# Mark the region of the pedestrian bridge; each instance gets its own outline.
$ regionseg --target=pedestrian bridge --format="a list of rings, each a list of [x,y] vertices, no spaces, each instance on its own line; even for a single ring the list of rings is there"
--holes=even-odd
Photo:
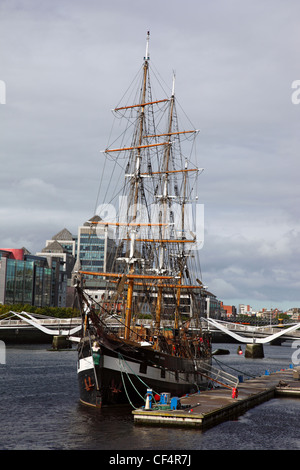
[[[38,330],[45,335],[56,336],[70,336],[74,335],[82,329],[82,323],[81,318],[60,318],[50,317],[43,315],[39,315],[22,311],[21,313],[10,311],[0,317],[0,337],[6,337],[9,333],[14,334],[14,337],[21,336],[23,332],[30,333],[30,331],[34,331]]]
[[[291,324],[291,326],[285,327],[277,326],[273,327],[269,326],[259,326],[259,327],[217,320],[209,318],[202,318],[207,323],[208,327],[211,331],[215,330],[219,330],[235,339],[239,342],[244,343],[252,343],[265,344],[274,341],[279,338],[283,340],[293,340],[300,339],[300,323]]]

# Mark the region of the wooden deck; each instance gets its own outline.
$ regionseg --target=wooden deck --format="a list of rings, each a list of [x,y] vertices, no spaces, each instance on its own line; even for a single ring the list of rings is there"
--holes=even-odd
[[[173,410],[163,406],[149,410],[142,408],[133,411],[135,424],[149,424],[149,425],[194,427],[201,428],[212,426],[220,422],[237,416],[243,413],[249,409],[265,401],[278,396],[287,396],[300,397],[300,383],[298,370],[290,368],[273,373],[248,380],[239,384],[238,389],[238,396],[233,399],[231,390],[227,388],[218,388],[179,398],[180,400],[181,408]]]

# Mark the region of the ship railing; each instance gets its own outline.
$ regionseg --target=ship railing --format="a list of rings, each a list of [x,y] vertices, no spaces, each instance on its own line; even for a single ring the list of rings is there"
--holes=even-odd
[[[223,370],[214,367],[209,365],[201,364],[198,368],[198,373],[199,373],[204,376],[224,387],[232,389],[237,388],[239,383],[239,378]]]

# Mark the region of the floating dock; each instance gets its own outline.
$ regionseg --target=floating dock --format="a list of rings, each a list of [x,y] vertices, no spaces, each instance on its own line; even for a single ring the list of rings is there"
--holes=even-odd
[[[210,427],[228,419],[236,417],[242,414],[249,409],[270,399],[278,396],[291,397],[300,397],[300,369],[290,368],[271,373],[267,372],[264,376],[260,376],[256,378],[240,382],[237,389],[238,393],[227,388],[222,387],[200,392],[195,394],[173,399],[173,406],[169,404],[158,404],[154,406],[149,410],[142,408],[133,411],[134,421],[137,424],[141,424],[190,427],[203,428]]]

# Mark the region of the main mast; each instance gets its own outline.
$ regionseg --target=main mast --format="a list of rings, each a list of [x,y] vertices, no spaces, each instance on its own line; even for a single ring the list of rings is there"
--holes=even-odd
[[[165,256],[165,229],[167,221],[168,188],[169,184],[169,163],[171,148],[172,125],[173,121],[173,113],[175,96],[175,74],[173,77],[173,82],[172,93],[170,103],[170,108],[168,128],[166,135],[168,138],[168,144],[165,149],[163,165],[163,184],[161,201],[162,211],[163,216],[162,219],[162,240],[160,244],[159,263],[159,273],[162,275]],[[159,331],[160,327],[162,307],[162,287],[160,282],[158,288],[156,311],[155,327],[157,332]]]
[[[146,94],[148,70],[149,64],[148,65],[149,57],[149,43],[150,33],[148,30],[146,44],[146,51],[144,59],[142,88],[140,109],[139,114],[139,131],[136,149],[136,155],[135,170],[133,178],[134,195],[133,200],[133,208],[132,206],[133,213],[131,221],[133,224],[136,220],[140,180],[141,155],[144,127],[144,118],[146,98]],[[129,279],[125,316],[125,339],[129,339],[131,318],[132,314],[132,305],[134,281]],[[136,236],[136,231],[134,227],[130,234],[129,270],[130,275],[134,273],[135,240]]]

